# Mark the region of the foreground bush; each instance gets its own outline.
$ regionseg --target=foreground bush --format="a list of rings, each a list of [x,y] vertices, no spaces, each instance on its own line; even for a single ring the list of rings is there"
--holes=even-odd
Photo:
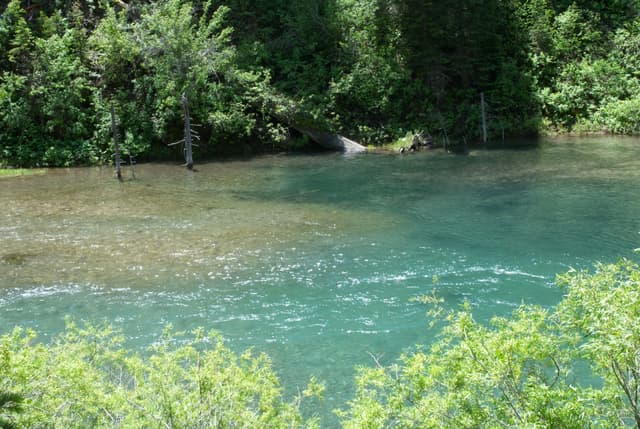
[[[595,273],[572,271],[558,278],[558,283],[567,289],[567,295],[554,310],[524,306],[515,311],[511,318],[494,318],[488,327],[475,321],[468,306],[448,314],[448,322],[440,337],[431,348],[404,355],[397,364],[390,367],[364,368],[359,371],[355,399],[340,413],[345,428],[588,428],[640,427],[639,397],[640,386],[640,269],[637,264],[624,260],[616,264],[598,265]]]
[[[193,339],[179,341],[168,332],[145,358],[126,352],[121,346],[121,338],[109,328],[80,328],[70,323],[65,332],[48,345],[36,344],[34,332],[17,329],[0,339],[0,392],[12,392],[25,398],[22,412],[7,415],[4,420],[10,420],[19,427],[90,428],[289,428],[316,427],[316,421],[303,421],[298,409],[300,397],[289,403],[284,401],[281,388],[266,355],[253,356],[249,351],[238,357],[225,347],[218,336],[197,332]]]
[[[443,332],[430,348],[407,354],[391,367],[361,368],[357,377],[355,398],[339,414],[344,428],[640,428],[640,266],[623,259],[616,264],[598,265],[595,272],[573,271],[558,277],[558,284],[567,290],[564,299],[553,309],[522,305],[510,318],[494,318],[488,326],[475,321],[467,304],[460,310],[443,313],[437,294],[419,299],[436,305],[433,314],[446,314]],[[123,350],[121,338],[111,328],[80,328],[72,323],[49,346],[35,342],[35,333],[17,328],[0,339],[0,427],[107,428],[286,428],[319,427],[318,419],[305,420],[298,410],[302,397],[320,394],[323,388],[312,379],[309,387],[291,402],[284,401],[279,383],[266,356],[234,355],[216,335],[197,331],[192,339],[173,336],[169,329],[145,358]]]

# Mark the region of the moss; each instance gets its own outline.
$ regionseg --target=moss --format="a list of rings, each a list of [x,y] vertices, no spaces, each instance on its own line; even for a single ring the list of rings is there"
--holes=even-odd
[[[21,176],[36,175],[44,174],[46,170],[42,169],[13,169],[0,169],[0,178],[11,177]]]

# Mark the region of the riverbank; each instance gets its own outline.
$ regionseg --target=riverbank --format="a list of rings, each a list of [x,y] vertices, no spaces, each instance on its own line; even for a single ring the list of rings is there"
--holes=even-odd
[[[15,169],[11,168],[6,169],[0,169],[0,179],[4,178],[20,176],[27,176],[44,174],[47,171],[44,169],[36,168],[32,169],[28,168],[17,168]]]

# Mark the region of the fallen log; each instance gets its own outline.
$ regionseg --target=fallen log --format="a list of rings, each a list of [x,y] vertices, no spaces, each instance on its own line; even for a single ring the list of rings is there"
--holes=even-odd
[[[327,149],[347,153],[355,153],[364,152],[368,149],[356,142],[338,134],[317,131],[300,128],[296,128],[302,133],[306,135],[321,146]]]

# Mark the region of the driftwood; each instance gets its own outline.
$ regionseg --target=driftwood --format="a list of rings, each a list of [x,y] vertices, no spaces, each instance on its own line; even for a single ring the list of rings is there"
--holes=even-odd
[[[366,148],[358,143],[338,134],[323,132],[300,128],[295,128],[313,140],[321,146],[327,149],[348,153],[354,153],[365,152]]]
[[[410,152],[414,152],[419,151],[423,149],[433,149],[433,137],[428,133],[423,132],[425,131],[421,131],[413,135],[412,142],[410,146],[406,147],[401,147],[399,151],[401,153]]]
[[[326,131],[320,131],[309,127],[314,125],[302,125],[302,123],[308,124],[314,121],[304,120],[307,115],[303,112],[299,111],[297,106],[292,102],[285,102],[283,109],[272,112],[273,117],[279,122],[292,129],[294,129],[305,135],[325,149],[348,153],[355,153],[364,152],[368,149],[358,143],[348,138],[338,134]]]

